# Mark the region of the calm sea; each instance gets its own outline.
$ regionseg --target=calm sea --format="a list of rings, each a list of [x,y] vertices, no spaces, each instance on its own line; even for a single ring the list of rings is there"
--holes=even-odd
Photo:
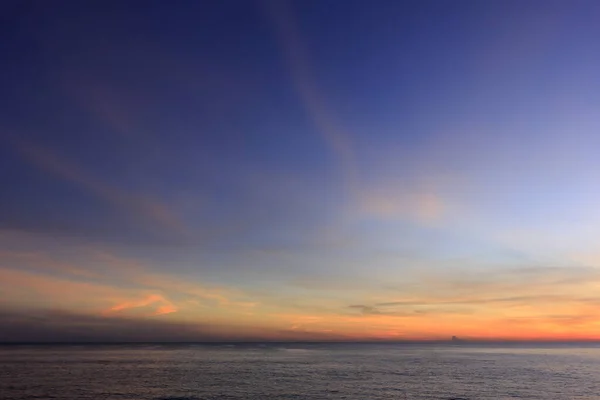
[[[456,345],[322,344],[270,345],[114,345],[0,346],[0,400],[44,399],[149,399],[158,400],[311,399],[444,399],[600,399],[600,346],[488,346]]]

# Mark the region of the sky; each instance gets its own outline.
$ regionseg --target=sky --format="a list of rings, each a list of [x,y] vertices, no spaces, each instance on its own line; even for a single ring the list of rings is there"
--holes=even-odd
[[[600,3],[593,1],[452,1],[281,1],[31,1],[4,1],[0,7],[0,251],[0,341],[271,341],[444,340],[454,337],[484,340],[600,340],[600,174],[600,46]]]

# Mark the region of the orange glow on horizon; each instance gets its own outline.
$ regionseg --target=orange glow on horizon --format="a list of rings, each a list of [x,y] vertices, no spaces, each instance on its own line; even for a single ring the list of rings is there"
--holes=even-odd
[[[246,291],[238,287],[209,285],[205,282],[153,271],[136,260],[123,258],[93,249],[85,258],[103,263],[103,269],[86,268],[85,264],[58,260],[39,253],[0,252],[4,267],[0,267],[0,280],[3,286],[3,302],[6,306],[53,309],[102,318],[151,319],[165,325],[186,326],[190,331],[207,326],[225,337],[247,334],[256,339],[274,340],[449,340],[452,336],[474,340],[600,340],[600,320],[596,315],[596,299],[593,294],[598,284],[594,274],[572,284],[561,283],[560,292],[548,278],[529,283],[502,279],[476,284],[456,283],[462,292],[461,296],[455,296],[456,289],[443,286],[454,283],[433,277],[420,278],[428,288],[440,287],[435,295],[408,290],[402,297],[371,296],[372,304],[350,305],[331,296],[305,304],[300,297],[290,299],[284,295]],[[14,263],[27,269],[9,268]]]

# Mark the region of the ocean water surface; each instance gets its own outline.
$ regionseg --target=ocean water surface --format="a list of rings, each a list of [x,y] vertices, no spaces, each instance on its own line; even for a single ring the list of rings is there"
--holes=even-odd
[[[44,399],[146,399],[150,400],[337,399],[357,400],[410,399],[470,400],[479,399],[600,399],[600,347],[592,345],[547,345],[543,346],[489,345],[481,346],[465,345],[347,344],[281,344],[141,345],[14,345],[0,346],[0,400]]]

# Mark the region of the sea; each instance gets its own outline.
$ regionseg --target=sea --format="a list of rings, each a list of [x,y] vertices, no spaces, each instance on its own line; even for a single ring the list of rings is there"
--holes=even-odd
[[[600,346],[591,344],[520,345],[512,344],[484,345],[454,344],[255,344],[126,344],[0,345],[0,400],[48,399],[141,400],[250,400],[291,399],[402,400],[435,399],[444,400],[507,399],[600,399]]]

